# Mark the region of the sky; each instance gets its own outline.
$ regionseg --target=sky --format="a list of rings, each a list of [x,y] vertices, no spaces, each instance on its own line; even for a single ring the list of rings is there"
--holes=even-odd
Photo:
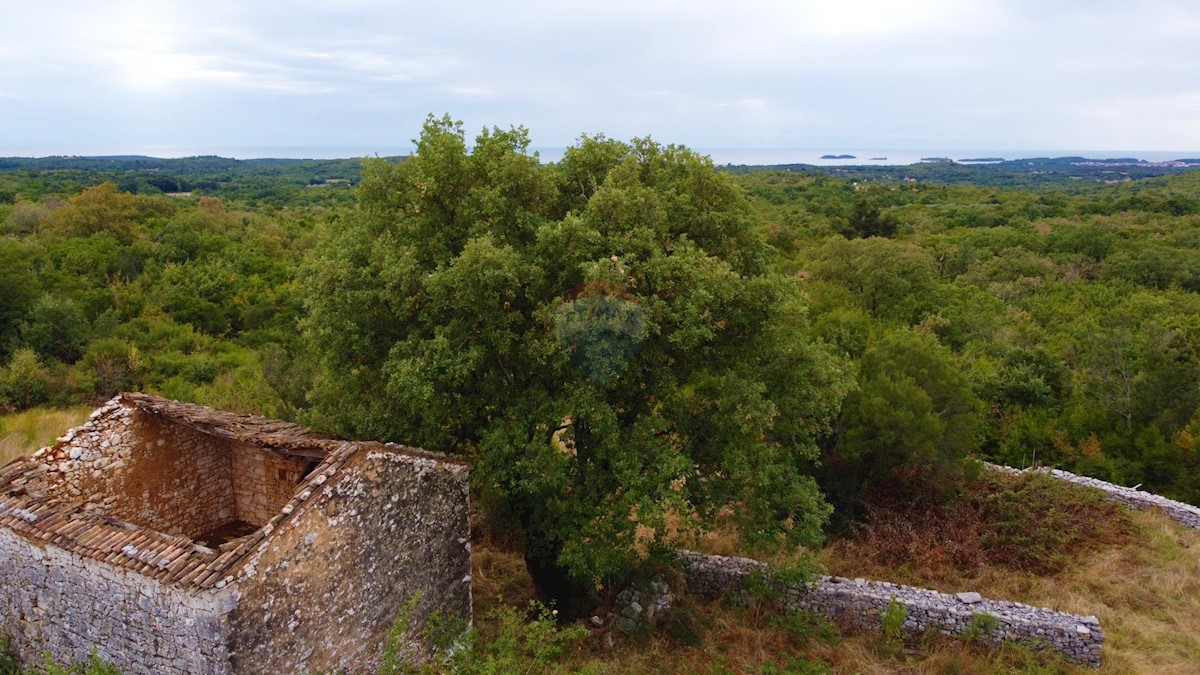
[[[449,113],[473,133],[486,126],[528,127],[534,146],[564,147],[585,133],[625,139],[639,135],[698,148],[1034,149],[1200,151],[1200,4],[1193,0],[660,0],[441,1],[373,0],[6,1],[0,20],[0,155],[93,154],[328,156],[391,154],[409,147],[427,114]]]

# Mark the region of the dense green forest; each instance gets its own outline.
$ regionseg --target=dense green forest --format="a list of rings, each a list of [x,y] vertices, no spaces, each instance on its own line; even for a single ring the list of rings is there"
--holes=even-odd
[[[1081,157],[1040,157],[997,161],[975,160],[954,161],[944,158],[933,158],[910,165],[846,165],[820,166],[804,164],[791,164],[768,166],[724,165],[719,170],[735,174],[781,171],[794,173],[819,174],[865,182],[896,183],[929,182],[952,185],[972,185],[986,187],[1047,187],[1079,193],[1091,193],[1099,186],[1181,174],[1200,168],[1200,159],[1184,158],[1166,162],[1151,162],[1131,158],[1089,159]]]
[[[44,196],[63,196],[102,182],[112,182],[123,192],[146,195],[170,194],[181,197],[200,196],[218,196],[254,206],[261,204],[279,207],[315,204],[349,204],[354,200],[352,189],[361,176],[361,162],[357,159],[320,160],[276,159],[240,160],[209,156],[174,159],[162,159],[140,156],[88,157],[0,158],[0,204],[22,200],[37,201]]]
[[[473,431],[428,420],[416,425],[396,419],[421,407],[411,402],[392,410],[336,404],[340,396],[368,401],[373,388],[463,413],[461,424],[492,420],[518,380],[482,382],[462,375],[529,338],[521,321],[542,321],[570,341],[577,311],[603,313],[626,341],[610,349],[634,351],[642,330],[627,301],[639,302],[661,334],[635,359],[645,400],[670,400],[706,444],[718,439],[751,460],[761,439],[782,433],[804,451],[780,464],[726,466],[714,476],[760,469],[757,479],[740,476],[745,504],[757,493],[810,501],[805,527],[769,498],[754,516],[790,522],[795,534],[821,525],[824,500],[835,506],[834,526],[863,516],[864,495],[872,491],[936,491],[963,471],[962,457],[979,456],[1014,465],[1046,463],[1200,504],[1200,173],[1119,182],[1062,180],[1008,188],[1003,166],[942,167],[954,180],[890,180],[894,168],[863,169],[851,178],[789,170],[715,171],[708,161],[674,146],[586,138],[559,163],[539,165],[522,132],[486,132],[469,148],[460,128],[433,125],[412,160],[277,161],[106,159],[2,160],[0,168],[0,409],[96,402],[128,388],[368,435],[412,434],[405,440],[469,454],[488,444],[511,444],[528,418]],[[522,404],[553,420],[585,408],[610,421],[632,414],[640,421],[573,431],[608,449],[635,442],[654,452],[657,429],[684,425],[653,405],[639,412],[608,385],[621,366],[584,373],[603,395],[586,401],[565,392]],[[645,505],[631,499],[569,521],[533,522],[547,514],[509,512],[526,526],[563,531]],[[492,466],[506,504],[539,502],[553,485],[530,486],[503,472],[514,456]],[[589,574],[607,574],[620,564],[558,540],[548,551]],[[585,486],[599,496],[646,468],[613,454],[606,475]],[[565,382],[569,371],[541,346],[512,365],[515,370],[546,366]],[[507,333],[469,353],[428,351],[478,336],[501,325]],[[435,308],[418,328],[386,327],[387,319],[415,309]],[[524,312],[462,318],[493,300]],[[792,429],[771,418],[780,408],[806,411]],[[389,244],[415,237],[424,244],[389,259]],[[401,375],[421,367],[442,373],[436,385]],[[465,392],[477,386],[491,398],[463,407]],[[556,391],[531,375],[520,391]],[[717,410],[744,415],[736,429],[722,421]],[[638,497],[668,502],[672,495],[649,488]],[[553,311],[554,297],[570,300],[571,311]],[[821,492],[798,494],[810,475]],[[728,345],[716,337],[729,325],[737,329]],[[386,371],[387,383],[353,378]],[[613,250],[612,265],[586,262]],[[714,361],[736,364],[725,372],[705,368]],[[663,368],[691,380],[663,381]]]

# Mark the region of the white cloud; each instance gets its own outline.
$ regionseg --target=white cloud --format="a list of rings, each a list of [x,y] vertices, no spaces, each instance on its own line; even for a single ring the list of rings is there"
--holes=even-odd
[[[1047,123],[1059,125],[1062,136],[1073,143],[1072,147],[1098,147],[1135,150],[1150,147],[1158,147],[1179,150],[1200,150],[1200,91],[1194,90],[1166,95],[1112,97],[1074,103],[1062,106],[1061,113]],[[1103,143],[1096,144],[1097,138],[1103,139]]]
[[[473,127],[526,123],[538,145],[566,144],[583,129],[715,147],[766,144],[792,146],[919,144],[1009,147],[1024,145],[1093,148],[1167,149],[1198,145],[1196,99],[1190,88],[1200,64],[1200,5],[1184,0],[906,0],[745,0],[645,0],[400,3],[389,1],[267,3],[219,0],[204,3],[62,0],[42,3],[10,3],[0,27],[0,125],[30,139],[101,138],[107,144],[277,142],[290,145],[391,144],[415,134],[425,113],[449,110]]]

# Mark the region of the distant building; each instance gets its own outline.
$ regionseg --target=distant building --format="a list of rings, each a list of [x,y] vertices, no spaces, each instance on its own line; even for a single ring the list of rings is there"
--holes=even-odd
[[[0,469],[0,635],[8,635],[12,651],[27,664],[40,663],[45,651],[61,662],[86,659],[92,649],[128,673],[377,672],[392,624],[412,598],[412,622],[400,637],[417,655],[428,654],[418,629],[432,613],[471,617],[467,466],[394,444],[340,441],[285,422],[215,410],[141,394],[121,394],[93,413],[91,420],[30,457],[19,459]]]

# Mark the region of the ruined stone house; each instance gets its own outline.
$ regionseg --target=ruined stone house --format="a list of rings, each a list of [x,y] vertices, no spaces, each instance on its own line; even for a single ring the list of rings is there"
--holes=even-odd
[[[84,426],[70,431],[51,446],[0,469],[0,635],[7,635],[13,652],[25,663],[40,663],[45,651],[61,662],[85,659],[92,650],[129,673],[205,673],[376,672],[389,634],[407,602],[411,620],[401,626],[400,641],[419,655],[425,650],[419,628],[432,613],[470,618],[467,466],[416,450],[389,444],[337,440],[285,422],[215,410],[141,394],[121,394],[96,411]]]

